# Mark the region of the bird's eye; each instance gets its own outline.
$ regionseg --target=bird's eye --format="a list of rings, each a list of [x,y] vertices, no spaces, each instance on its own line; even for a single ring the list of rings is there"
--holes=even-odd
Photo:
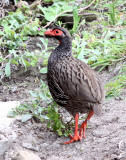
[[[0,1],[0,7],[4,6],[3,5]]]
[[[59,31],[56,31],[56,33],[59,33]]]

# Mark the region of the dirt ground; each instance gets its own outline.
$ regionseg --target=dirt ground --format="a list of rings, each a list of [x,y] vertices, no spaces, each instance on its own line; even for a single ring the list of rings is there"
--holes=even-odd
[[[38,154],[42,160],[77,160],[75,159],[82,160],[118,160],[116,159],[125,160],[126,158],[126,138],[125,140],[126,134],[126,100],[125,98],[126,94],[125,89],[120,98],[111,99],[104,102],[102,114],[100,117],[93,116],[89,122],[89,126],[86,133],[86,139],[82,140],[82,142],[77,142],[70,144],[66,145],[62,145],[62,142],[68,141],[70,139],[65,137],[60,137],[55,133],[47,128],[45,123],[37,123],[32,120],[25,123],[23,123],[17,119],[14,124],[11,125],[11,127],[17,134],[17,138],[14,143],[13,147],[8,151],[6,153],[2,160],[10,160],[10,158],[17,150],[22,149],[27,150],[31,150]],[[22,103],[23,102],[30,101],[29,90],[39,90],[39,82],[35,83],[35,77],[29,76],[26,73],[25,77],[24,75],[17,80],[7,82],[9,86],[3,86],[1,89],[0,100],[5,101],[14,100],[18,100]],[[112,77],[112,73],[108,73],[108,71],[101,72],[101,77],[105,84]],[[66,119],[70,117],[67,111],[63,113],[67,115]]]

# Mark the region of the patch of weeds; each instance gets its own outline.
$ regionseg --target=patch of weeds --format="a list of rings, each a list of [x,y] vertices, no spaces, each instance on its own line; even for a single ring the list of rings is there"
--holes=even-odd
[[[43,30],[39,31],[38,29],[39,25],[39,19],[35,18],[32,22],[32,19],[29,18],[20,11],[19,10],[15,12],[10,12],[9,15],[1,19],[0,20],[0,26],[4,27],[2,31],[0,31],[0,40],[1,46],[2,48],[6,48],[7,50],[4,51],[4,50],[0,52],[0,63],[2,64],[1,67],[0,75],[9,77],[11,73],[11,65],[13,64],[18,66],[20,64],[25,67],[25,72],[27,69],[27,68],[31,66],[34,67],[38,61],[38,58],[39,56],[33,53],[31,53],[27,50],[26,49],[25,41],[29,38],[30,35],[35,36],[38,34],[42,35],[41,34],[45,31]],[[44,52],[44,49],[41,50]]]
[[[106,98],[108,98],[115,97],[120,95],[122,91],[122,89],[126,87],[126,75],[119,75],[117,76],[112,79],[111,80],[105,87],[107,91],[106,92]]]
[[[76,35],[74,40],[73,41],[73,52],[75,57],[82,60],[90,65],[94,68],[99,68],[99,72],[108,66],[109,66],[121,61],[125,60],[126,58],[125,50],[126,46],[126,42],[125,42],[124,38],[126,35],[126,31],[125,29],[117,32],[109,30],[104,39],[98,39],[97,36],[93,35],[88,32],[85,31],[82,38],[81,39],[79,35]]]
[[[107,85],[105,87],[107,91],[106,92],[106,98],[117,97],[115,96],[120,96],[121,93],[124,88],[126,88],[126,64],[124,64],[121,69],[119,73],[119,75],[118,75],[109,81]]]
[[[113,0],[109,2],[107,1],[106,3],[102,4],[103,9],[104,8],[106,8],[109,10],[105,12],[102,12],[101,16],[102,16],[104,20],[100,23],[103,24],[106,26],[110,25],[114,26],[115,24],[115,26],[119,25],[123,25],[123,22],[125,18],[122,19],[121,13],[124,12],[125,9],[121,9],[124,8],[125,8],[125,2],[122,0]],[[100,5],[102,3],[101,1]]]
[[[25,48],[25,44],[22,43],[28,39],[28,35],[30,35],[37,36],[35,35],[39,34],[38,28],[39,26],[39,19],[36,18],[34,21],[32,21],[20,11],[16,11],[18,12],[10,12],[8,16],[5,17],[0,20],[0,26],[4,27],[3,28],[3,31],[0,32],[0,36],[2,37],[1,44],[1,46],[5,46],[9,49],[7,50],[18,49],[19,49],[20,46],[24,46]]]
[[[25,70],[23,71],[28,71],[26,70],[30,67],[35,67],[38,61],[38,58],[42,58],[40,59],[44,58],[44,64],[46,63],[47,65],[47,58],[49,57],[45,57],[46,52],[47,53],[45,49],[41,47],[43,49],[38,53],[30,52],[27,50],[23,51],[25,52],[23,53],[20,51],[17,52],[16,50],[11,50],[9,51],[9,55],[4,57],[2,56],[4,55],[0,54],[0,63],[2,63],[2,65],[0,73],[1,76],[5,74],[7,78],[8,77],[11,75],[11,66],[12,64],[17,66],[22,65],[20,66],[24,66]]]
[[[32,99],[31,103],[23,104],[22,104],[14,110],[9,113],[8,112],[8,116],[13,117],[17,115],[18,114],[22,115],[22,122],[27,122],[25,121],[32,119],[30,118],[34,118],[42,122],[45,121],[47,122],[47,127],[53,129],[53,131],[57,132],[60,136],[63,135],[68,136],[71,132],[70,127],[69,125],[64,123],[61,116],[58,111],[59,109],[55,102],[53,100],[48,89],[47,85],[42,81],[41,82],[40,90],[39,92],[35,92],[31,91],[30,94],[31,92]]]

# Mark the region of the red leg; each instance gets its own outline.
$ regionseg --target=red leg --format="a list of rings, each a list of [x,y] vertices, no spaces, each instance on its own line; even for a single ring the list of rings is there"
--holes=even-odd
[[[87,125],[87,120],[91,120],[89,119],[93,116],[94,112],[95,111],[91,110],[88,115],[85,121],[81,124],[81,128],[79,133],[80,137],[82,137],[82,133],[83,131],[83,136],[85,139],[85,133]]]
[[[64,143],[64,144],[68,144],[73,142],[76,141],[81,140],[82,139],[80,135],[79,137],[78,130],[78,124],[79,114],[76,114],[75,119],[75,129],[73,138],[71,135],[68,136],[72,139],[69,141]]]

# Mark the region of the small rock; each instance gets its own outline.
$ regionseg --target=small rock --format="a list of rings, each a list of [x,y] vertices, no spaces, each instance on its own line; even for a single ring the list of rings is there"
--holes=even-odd
[[[126,140],[124,141],[120,141],[119,144],[119,150],[122,151],[126,152]]]
[[[112,73],[113,76],[116,76],[118,74],[122,67],[122,62],[118,63],[120,64],[116,64],[118,65],[114,67]]]
[[[11,118],[7,117],[9,112],[14,108],[18,107],[20,104],[20,102],[18,101],[10,101],[8,102],[0,102],[0,125],[8,126],[13,122],[14,122],[16,118]]]
[[[116,98],[114,99],[119,101],[125,99],[123,97],[119,96],[120,97],[114,97]]]
[[[0,157],[2,157],[6,151],[7,151],[10,146],[10,144],[7,138],[1,135],[0,136]]]
[[[22,6],[28,6],[30,5],[26,2],[24,1],[20,1],[15,5],[19,8],[22,8]]]
[[[16,139],[17,135],[16,134],[13,130],[8,127],[6,127],[2,125],[0,125],[0,160],[1,158],[4,154],[9,148],[11,146],[12,146],[13,143],[12,142]]]
[[[4,3],[5,5],[9,5],[9,0],[1,0],[3,4]]]
[[[16,86],[12,86],[14,87],[11,87],[9,91],[11,92],[9,93],[16,93],[18,91],[18,87]]]
[[[12,158],[12,160],[41,160],[39,156],[31,152],[21,150],[17,152]]]
[[[122,152],[118,157],[119,160],[126,160],[121,158],[126,158],[126,152]]]
[[[35,145],[34,147],[31,143],[24,143],[21,145],[25,148],[29,149],[33,151],[38,151],[38,149]]]

